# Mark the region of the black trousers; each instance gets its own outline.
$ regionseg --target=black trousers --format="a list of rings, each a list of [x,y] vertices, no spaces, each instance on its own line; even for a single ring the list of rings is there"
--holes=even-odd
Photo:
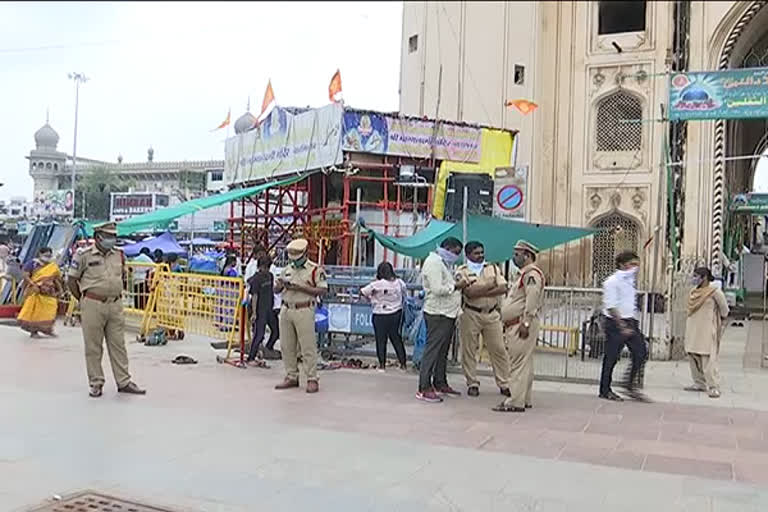
[[[134,297],[134,307],[139,310],[143,310],[145,309],[148,297],[148,290],[146,282],[140,282],[138,283],[134,283],[133,287]]]
[[[603,323],[606,337],[603,363],[600,384],[600,394],[605,395],[611,391],[612,377],[613,371],[625,344],[630,351],[632,363],[625,377],[624,385],[629,389],[633,389],[636,379],[645,363],[648,354],[646,344],[640,331],[637,320],[633,319],[625,320],[632,331],[631,335],[625,335],[616,320],[610,317],[604,316]]]
[[[388,339],[392,343],[399,361],[401,365],[405,365],[406,361],[405,349],[400,332],[402,316],[402,309],[393,313],[383,314],[373,314],[372,319],[375,336],[377,353],[380,368],[384,368],[386,364],[387,344]]]
[[[455,328],[455,319],[440,315],[424,314],[427,330],[426,347],[421,360],[419,382],[419,391],[427,391],[433,388],[447,387],[447,358]]]
[[[266,331],[266,327],[269,326],[271,333],[269,340],[266,347],[271,350],[277,338],[276,332],[278,331],[277,322],[277,316],[273,310],[270,310],[257,313],[253,326],[253,337],[249,350],[248,361],[254,360],[261,345]]]
[[[270,314],[270,319],[267,325],[269,326],[270,330],[270,336],[266,344],[266,348],[272,351],[276,342],[279,338],[279,309],[273,309]]]

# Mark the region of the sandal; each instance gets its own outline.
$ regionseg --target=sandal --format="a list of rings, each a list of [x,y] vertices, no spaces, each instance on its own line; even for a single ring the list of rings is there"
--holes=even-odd
[[[99,386],[95,385],[94,386],[90,386],[89,395],[90,397],[95,398],[101,397],[103,393],[103,386]]]
[[[172,361],[173,364],[178,364],[182,365],[185,364],[197,364],[198,362],[194,359],[189,356],[185,355],[182,354],[175,357]]]
[[[521,413],[525,412],[525,408],[523,408],[507,405],[502,402],[498,405],[491,409],[496,412],[513,413]]]

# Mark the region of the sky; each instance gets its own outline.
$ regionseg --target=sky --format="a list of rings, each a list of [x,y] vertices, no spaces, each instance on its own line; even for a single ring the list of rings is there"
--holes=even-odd
[[[49,110],[50,123],[60,136],[58,150],[72,155],[75,101],[74,83],[66,77],[69,72],[84,72],[90,80],[80,87],[77,156],[114,161],[120,153],[126,163],[146,161],[148,147],[153,146],[155,161],[223,159],[226,130],[211,132],[232,110],[232,123],[245,112],[249,95],[253,114],[258,115],[267,83],[270,78],[278,105],[319,107],[328,103],[328,85],[335,70],[340,68],[345,104],[374,110],[398,111],[402,2],[124,2],[120,3],[74,2],[21,3],[1,2],[0,7],[0,169],[0,198],[32,197],[32,182],[25,157],[34,146],[34,132],[44,124]]]

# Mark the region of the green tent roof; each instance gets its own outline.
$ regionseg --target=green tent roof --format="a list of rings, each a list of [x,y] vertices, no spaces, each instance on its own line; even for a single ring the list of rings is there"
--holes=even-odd
[[[233,201],[258,194],[272,187],[289,185],[304,179],[309,175],[305,173],[299,176],[294,176],[278,181],[270,182],[248,188],[232,190],[228,192],[188,201],[172,206],[156,210],[148,213],[133,217],[117,223],[118,235],[124,237],[140,231],[164,230],[177,218]],[[83,226],[87,236],[93,236],[93,227],[101,222],[90,222],[84,221]]]
[[[594,234],[594,229],[531,223],[479,215],[470,215],[467,220],[467,241],[476,240],[484,243],[486,259],[491,262],[502,262],[511,259],[514,252],[514,246],[518,240],[525,240],[535,245],[542,251]],[[400,254],[420,259],[424,258],[439,245],[442,240],[451,236],[461,240],[463,236],[463,227],[461,223],[453,223],[432,219],[424,229],[409,237],[397,238],[379,233],[369,229],[368,231],[383,246]]]

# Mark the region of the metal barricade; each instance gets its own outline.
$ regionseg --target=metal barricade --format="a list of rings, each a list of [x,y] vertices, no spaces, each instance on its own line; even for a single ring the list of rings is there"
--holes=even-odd
[[[599,381],[605,340],[602,325],[602,290],[597,288],[555,287],[546,287],[544,302],[541,315],[541,326],[537,341],[537,348],[534,360],[534,371],[537,378],[541,379],[562,380],[593,383]],[[638,295],[639,322],[641,331],[646,338],[650,315],[648,310],[649,294],[642,290]],[[616,373],[623,371],[620,367],[626,365],[629,353],[625,348],[622,352],[622,359],[617,366]]]
[[[123,309],[127,321],[140,326],[144,318],[153,289],[154,281],[158,270],[170,271],[166,264],[160,264],[137,262],[125,262],[125,275],[122,298]]]
[[[19,292],[22,285],[17,279],[7,274],[5,277],[0,278],[0,292],[3,292],[8,285],[9,289],[9,294],[3,305],[14,306],[18,306],[22,305],[23,297]]]
[[[245,290],[243,279],[200,274],[174,273],[166,267],[155,270],[155,277],[152,281],[152,289],[142,321],[140,335],[145,336],[153,329],[159,327],[174,331],[181,331],[227,341],[227,353],[224,361],[229,361],[236,343],[240,344],[240,335],[242,316],[242,306]]]
[[[127,326],[140,329],[142,325],[153,290],[153,282],[156,278],[158,270],[170,270],[166,264],[161,264],[134,262],[126,262],[122,296],[123,309]],[[79,302],[68,293],[65,301],[67,305],[64,321],[65,325],[78,326],[80,319]]]

